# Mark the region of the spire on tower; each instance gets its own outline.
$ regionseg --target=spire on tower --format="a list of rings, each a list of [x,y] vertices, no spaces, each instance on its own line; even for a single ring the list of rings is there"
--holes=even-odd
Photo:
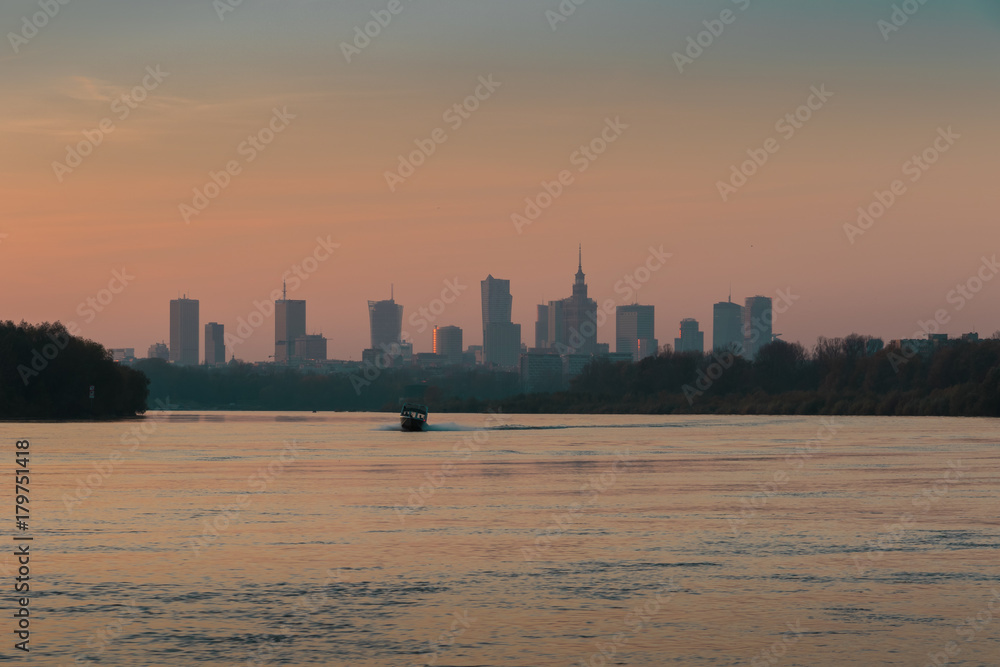
[[[287,300],[287,282],[283,280],[283,291],[282,300]]]
[[[582,272],[582,244],[580,244],[579,247],[579,262],[578,267],[581,272]]]

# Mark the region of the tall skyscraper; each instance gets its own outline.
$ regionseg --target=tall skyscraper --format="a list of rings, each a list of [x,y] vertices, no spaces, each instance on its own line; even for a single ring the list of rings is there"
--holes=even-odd
[[[690,352],[704,353],[704,333],[699,330],[700,328],[698,321],[691,318],[686,318],[681,321],[680,326],[680,337],[675,339],[675,351],[679,353]]]
[[[275,363],[287,363],[293,358],[295,351],[295,340],[306,335],[306,300],[287,300],[287,291],[283,288],[282,299],[275,301],[275,348],[274,359]]]
[[[484,365],[502,368],[517,368],[519,359],[521,342],[521,326],[511,322],[512,300],[509,280],[497,279],[490,274],[481,284],[483,331]]]
[[[623,354],[631,354],[634,362],[650,356],[656,356],[658,349],[658,342],[655,336],[655,310],[653,305],[628,305],[616,307],[616,353]]]
[[[224,324],[214,323],[205,324],[205,365],[210,366],[225,364]]]
[[[751,360],[755,359],[760,349],[773,341],[773,310],[771,297],[755,296],[746,298],[743,314],[743,326],[744,356]]]
[[[549,311],[547,305],[537,305],[537,318],[535,328],[535,348],[539,350],[548,348],[550,346],[548,340],[549,318]]]
[[[403,306],[395,303],[393,294],[389,300],[368,302],[370,320],[371,342],[371,349],[384,353],[397,349],[401,341]]]
[[[730,296],[730,301],[715,303],[713,311],[713,342],[712,349],[717,352],[724,351],[734,354],[741,354],[743,350],[743,308],[738,304],[732,302]]]
[[[441,356],[446,364],[455,365],[461,365],[463,358],[463,330],[455,326],[446,326],[444,327],[435,327],[433,331],[433,353]]]
[[[187,299],[186,295],[182,298],[170,301],[170,361],[179,365],[199,365],[199,301]]]
[[[597,303],[588,297],[588,291],[582,266],[582,248],[581,246],[578,267],[570,297],[556,301],[550,301],[544,312],[548,323],[547,347],[561,354],[579,354],[592,355],[597,352]],[[537,333],[541,321],[536,326],[536,342],[538,338]],[[539,310],[540,321],[543,313],[541,306]]]

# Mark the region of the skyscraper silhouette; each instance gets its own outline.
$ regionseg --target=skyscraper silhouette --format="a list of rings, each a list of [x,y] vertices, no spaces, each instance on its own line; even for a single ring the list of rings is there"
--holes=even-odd
[[[213,366],[225,363],[224,324],[214,323],[205,324],[205,354],[204,363],[208,366]]]
[[[595,354],[597,350],[597,303],[588,297],[588,291],[582,266],[582,245],[579,251],[578,271],[575,276],[571,297],[556,301],[550,301],[544,312],[539,306],[539,320],[545,317],[548,322],[547,346],[562,354]]]
[[[521,326],[511,322],[512,306],[512,298],[509,280],[497,279],[490,275],[481,283],[483,334],[483,365],[509,369],[517,367],[520,354],[521,336]]]
[[[395,303],[393,294],[389,300],[368,302],[370,319],[371,349],[385,353],[390,350],[397,350],[401,342],[403,306]]]
[[[287,290],[283,287],[282,299],[275,301],[275,348],[274,359],[275,363],[288,363],[295,354],[295,340],[306,335],[306,300],[287,300]]]
[[[658,342],[655,336],[655,310],[653,305],[628,305],[616,307],[616,353],[631,354],[634,361],[639,361],[644,358],[657,355],[658,349]]]
[[[712,349],[717,352],[724,351],[736,354],[743,354],[743,308],[738,304],[731,302],[731,296],[729,301],[714,303],[713,314],[713,339]]]
[[[169,345],[171,362],[180,365],[199,365],[199,301],[187,299],[186,295],[182,298],[170,301],[170,336]]]
[[[680,324],[680,328],[679,337],[675,339],[675,351],[679,353],[690,352],[704,353],[704,333],[700,331],[699,322],[692,318],[684,318]]]
[[[771,297],[755,296],[746,298],[743,316],[744,357],[751,360],[755,359],[761,348],[771,343],[773,339],[773,310]]]

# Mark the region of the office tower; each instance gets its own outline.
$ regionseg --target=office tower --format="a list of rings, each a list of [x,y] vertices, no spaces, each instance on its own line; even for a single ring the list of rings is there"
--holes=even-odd
[[[761,348],[771,343],[773,339],[773,333],[772,329],[773,319],[772,301],[770,297],[758,296],[746,298],[743,316],[743,326],[744,356],[751,361],[756,357]]]
[[[588,297],[588,291],[582,266],[582,248],[581,246],[578,268],[570,297],[561,300],[549,302],[546,313],[548,321],[547,347],[553,349],[561,354],[595,354],[597,350],[597,303]]]
[[[293,347],[291,359],[295,361],[327,361],[327,339],[322,335],[303,335],[296,338],[293,342]]]
[[[484,364],[491,367],[506,369],[514,369],[518,366],[521,349],[521,324],[507,323],[490,323],[484,331]]]
[[[169,348],[165,342],[151,344],[148,349],[147,358],[152,359],[157,359],[170,360],[170,355]]]
[[[631,354],[634,362],[650,356],[656,356],[658,349],[658,342],[655,336],[655,311],[654,306],[639,305],[617,306],[616,313],[616,353],[623,354]]]
[[[461,365],[463,360],[463,329],[453,326],[446,326],[444,327],[435,327],[433,331],[433,353],[441,356],[446,364],[455,365]]]
[[[675,351],[679,353],[690,352],[704,353],[704,333],[699,330],[699,324],[697,320],[690,318],[686,318],[681,321],[680,326],[680,337],[675,339]]]
[[[214,323],[205,324],[205,365],[210,366],[225,364],[224,324]]]
[[[302,300],[287,300],[287,290],[283,287],[282,299],[275,301],[275,348],[274,359],[275,363],[288,363],[294,357],[295,341],[299,338],[306,335],[306,302]]]
[[[732,303],[731,299],[727,302],[721,302],[714,304],[713,315],[713,339],[712,350],[718,352],[723,351],[741,355],[743,348],[743,308],[738,304]]]
[[[199,365],[199,301],[187,299],[186,295],[182,298],[170,301],[170,332],[169,353],[171,362],[180,365]]]
[[[540,350],[550,347],[548,340],[549,318],[549,310],[547,305],[537,305],[537,318],[535,328],[535,348]]]
[[[495,278],[490,274],[481,284],[483,332],[484,365],[502,368],[516,368],[520,354],[521,340],[521,328],[519,324],[513,324],[511,320],[512,306],[512,296],[510,292],[510,281]]]
[[[377,350],[382,353],[398,351],[401,341],[403,306],[395,303],[393,294],[389,300],[368,302],[370,319],[371,349]]]

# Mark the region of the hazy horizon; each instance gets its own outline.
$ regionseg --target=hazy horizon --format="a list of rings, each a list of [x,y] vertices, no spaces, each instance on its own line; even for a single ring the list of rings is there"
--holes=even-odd
[[[0,114],[0,192],[6,205],[0,221],[0,262],[11,288],[0,302],[0,320],[77,322],[81,335],[111,347],[133,347],[141,358],[150,344],[169,338],[169,300],[184,294],[201,302],[200,322],[223,322],[228,334],[282,283],[282,276],[327,238],[340,248],[288,297],[307,300],[308,331],[329,337],[329,358],[358,359],[369,341],[367,301],[388,298],[393,286],[416,351],[430,351],[432,324],[462,326],[465,346],[482,342],[479,283],[488,274],[511,281],[514,321],[522,325],[522,342],[533,345],[536,304],[569,296],[580,243],[591,298],[631,304],[614,287],[659,248],[673,256],[639,291],[635,301],[656,306],[656,333],[661,345],[672,343],[681,319],[693,316],[711,341],[713,303],[726,300],[789,290],[800,299],[774,324],[784,339],[812,346],[817,337],[863,333],[888,339],[910,337],[940,309],[949,315],[943,332],[989,335],[1000,328],[995,280],[970,299],[948,297],[996,254],[994,164],[999,135],[989,115],[1000,96],[992,81],[1000,8],[996,2],[926,3],[895,31],[885,31],[895,3],[846,2],[820,6],[747,0],[630,3],[627,10],[596,0],[582,3],[565,21],[551,23],[560,2],[401,0],[400,10],[349,62],[341,45],[391,2],[246,1],[221,15],[209,0],[68,3],[29,38],[11,39],[39,9],[38,1],[10,0],[0,10],[0,68],[10,99]],[[573,181],[533,223],[518,230],[512,219],[565,169]],[[718,184],[771,137],[779,149],[724,201]],[[898,179],[906,190],[863,234],[850,237],[844,228]],[[726,9],[734,18],[681,73],[674,55]],[[411,176],[390,185],[385,175],[439,128],[446,138]],[[410,322],[456,278],[467,290],[421,333]],[[233,161],[240,170],[203,211],[185,216],[181,208]],[[91,321],[77,309],[123,270],[135,278]],[[114,127],[72,171],[53,167],[104,120]],[[274,354],[271,318],[235,354],[254,362]],[[789,136],[782,119],[820,90],[832,94]],[[605,153],[590,162],[574,153],[615,124],[620,129]],[[906,163],[936,142],[948,149],[926,171]],[[242,143],[268,125],[282,129],[261,149]],[[478,91],[480,107],[464,117],[446,111]],[[120,97],[145,84],[145,100],[127,104]],[[614,316],[597,334],[614,348]]]

